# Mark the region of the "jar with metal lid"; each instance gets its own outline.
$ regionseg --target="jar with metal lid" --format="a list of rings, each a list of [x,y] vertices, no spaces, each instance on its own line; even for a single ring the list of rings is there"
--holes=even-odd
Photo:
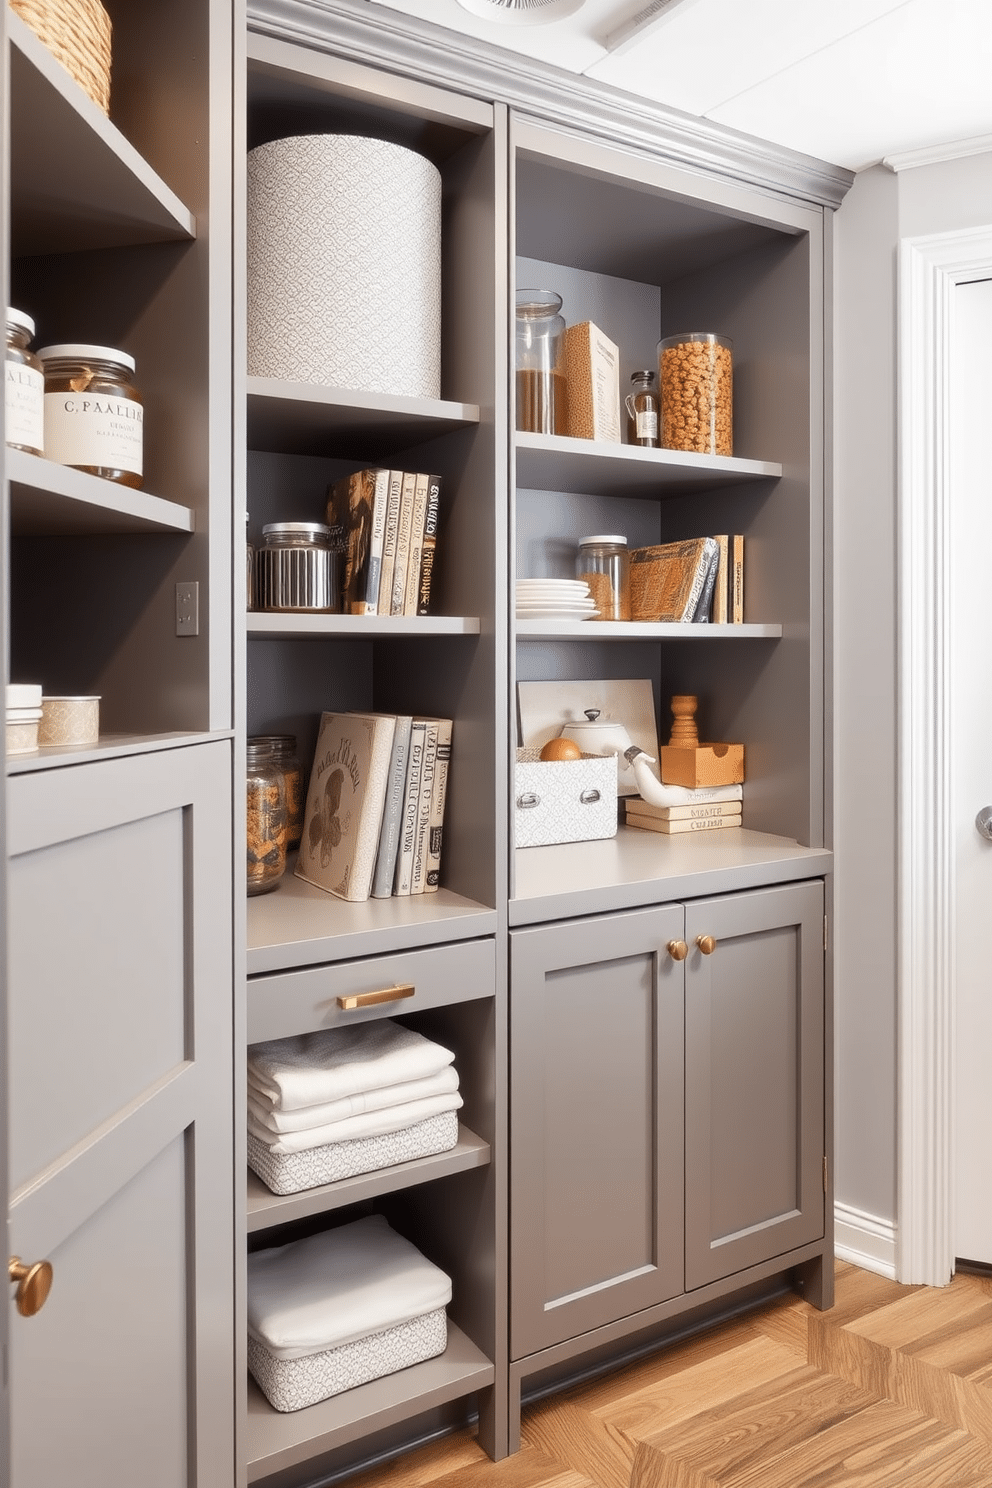
[[[587,536],[580,540],[576,569],[577,576],[588,584],[591,596],[596,602],[598,614],[592,618],[602,620],[630,620],[630,559],[626,537],[616,534]]]
[[[78,344],[60,344],[42,348],[38,354],[45,368],[45,457],[54,461],[133,488],[141,488],[143,476],[143,405],[133,381],[135,361],[128,353],[107,347]]]
[[[338,579],[339,554],[333,543],[331,529],[324,524],[312,522],[281,522],[263,526],[263,545],[257,555],[256,605],[263,611],[321,612],[334,611],[339,607]]]
[[[689,332],[664,338],[658,345],[662,424],[661,435],[663,448],[728,456],[733,454],[732,421],[732,342],[725,337],[711,333]]]
[[[6,322],[5,387],[5,444],[35,455],[42,455],[44,448],[44,378],[41,359],[28,348],[36,329],[30,315],[8,306]]]
[[[275,888],[283,875],[286,865],[287,839],[286,784],[282,768],[268,741],[248,741],[246,753],[247,783],[246,809],[247,863],[247,892],[249,896],[265,893]]]
[[[287,833],[287,849],[292,850],[299,846],[302,839],[305,809],[304,782],[303,769],[297,754],[297,740],[295,735],[275,735],[253,736],[247,741],[252,745],[268,745],[283,773],[286,793]]]
[[[628,442],[643,447],[657,447],[659,440],[659,401],[655,385],[655,374],[652,369],[638,370],[631,374],[631,392],[626,396],[625,404],[628,415]]]

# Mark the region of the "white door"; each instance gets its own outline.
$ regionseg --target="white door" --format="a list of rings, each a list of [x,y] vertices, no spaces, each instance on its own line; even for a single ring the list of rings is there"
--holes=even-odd
[[[955,825],[956,916],[954,942],[956,962],[956,1047],[953,1152],[954,1156],[953,1249],[957,1259],[992,1264],[992,887],[992,841],[981,836],[974,819],[981,808],[992,805],[992,405],[992,371],[987,350],[992,344],[992,279],[956,287],[952,374],[951,479],[952,506],[951,703],[952,812]]]

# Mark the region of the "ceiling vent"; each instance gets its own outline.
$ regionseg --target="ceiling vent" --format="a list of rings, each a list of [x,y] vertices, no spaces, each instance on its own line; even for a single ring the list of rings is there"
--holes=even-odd
[[[476,15],[496,23],[518,25],[534,25],[547,24],[571,15],[581,7],[585,0],[457,0],[462,7]]]

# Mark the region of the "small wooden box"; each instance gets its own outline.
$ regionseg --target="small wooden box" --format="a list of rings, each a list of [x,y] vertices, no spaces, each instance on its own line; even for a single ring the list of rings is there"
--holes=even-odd
[[[742,783],[744,779],[744,745],[733,743],[702,743],[693,748],[662,746],[660,753],[660,776],[663,783],[691,788]]]

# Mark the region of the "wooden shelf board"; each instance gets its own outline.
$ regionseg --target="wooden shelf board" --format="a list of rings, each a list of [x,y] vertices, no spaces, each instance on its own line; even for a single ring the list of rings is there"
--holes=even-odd
[[[247,899],[247,971],[250,976],[327,962],[385,954],[456,940],[471,939],[495,934],[497,919],[495,911],[443,888],[434,893],[346,902],[294,876],[291,864],[275,891]]]
[[[8,756],[6,763],[8,776],[21,775],[43,771],[97,763],[112,759],[179,748],[232,737],[230,731],[191,733],[186,730],[154,734],[101,734],[97,744],[89,746],[43,748],[28,754]]]
[[[429,615],[420,617],[277,613],[249,612],[247,616],[247,633],[250,639],[321,639],[332,637],[343,639],[373,639],[377,637],[422,638],[429,635],[478,635],[482,625],[478,617]]]
[[[510,926],[530,925],[553,919],[616,911],[670,899],[743,890],[771,883],[792,881],[830,872],[833,854],[827,849],[805,847],[788,838],[742,828],[696,834],[668,835],[621,826],[613,839],[515,850],[515,891],[509,905]]]
[[[4,459],[10,485],[10,526],[12,535],[98,535],[151,532],[192,533],[196,521],[193,510],[145,491],[136,490],[18,450],[5,449]]]
[[[78,251],[153,242],[193,239],[197,231],[192,213],[16,14],[8,13],[6,23],[10,41],[11,127],[11,234],[13,255]]]
[[[521,488],[626,497],[675,497],[691,492],[781,478],[782,464],[734,457],[713,456],[520,432],[516,434],[516,485]]]
[[[479,407],[450,401],[394,396],[251,376],[247,380],[247,429],[249,449],[377,460],[446,432],[479,423]]]
[[[249,1483],[305,1462],[315,1456],[431,1409],[493,1385],[495,1367],[449,1318],[447,1348],[441,1356],[348,1391],[300,1411],[280,1414],[271,1408],[252,1378],[248,1382],[248,1410],[246,1440]]]
[[[460,1124],[457,1145],[449,1151],[409,1161],[295,1194],[282,1196],[272,1193],[257,1175],[247,1170],[247,1231],[255,1232],[424,1183],[459,1172],[488,1165],[490,1158],[490,1144]]]
[[[780,639],[784,630],[780,624],[658,624],[642,622],[612,621],[517,620],[515,626],[517,640],[530,640],[571,638],[583,640],[635,640],[688,639],[694,641],[759,638],[766,639]]]

